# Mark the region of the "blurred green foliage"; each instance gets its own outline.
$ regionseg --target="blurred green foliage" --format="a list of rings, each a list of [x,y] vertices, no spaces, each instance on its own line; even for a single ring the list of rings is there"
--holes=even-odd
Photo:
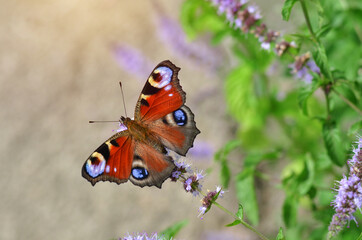
[[[284,231],[275,229],[276,239],[325,239],[334,210],[330,205],[333,195],[332,189],[335,180],[341,179],[344,166],[351,153],[351,144],[362,127],[361,115],[362,103],[362,69],[362,0],[342,0],[338,1],[322,0],[304,0],[306,23],[298,27],[298,32],[283,36],[285,40],[297,42],[298,48],[290,50],[290,54],[279,57],[272,51],[267,51],[261,48],[260,43],[253,35],[230,26],[223,15],[218,15],[217,10],[208,0],[186,0],[181,11],[181,22],[190,39],[206,33],[212,36],[211,44],[216,45],[223,44],[231,50],[236,66],[222,66],[230,72],[222,77],[229,114],[239,124],[234,139],[230,140],[214,157],[221,167],[220,176],[223,187],[233,186],[238,199],[243,206],[246,218],[255,226],[263,214],[259,209],[254,179],[264,174],[258,171],[258,164],[280,161],[284,163],[284,169],[280,170],[279,186],[285,193],[285,199],[281,211]],[[307,84],[293,78],[288,67],[294,61],[294,57],[310,51],[322,74],[315,74],[311,83]],[[229,153],[237,149],[243,154],[242,167],[236,172],[230,170]],[[286,21],[293,17],[293,6],[301,4],[301,0],[285,0],[280,17]],[[340,233],[335,239],[357,239],[361,230],[352,222],[349,227]],[[275,61],[283,67],[278,80],[265,73]],[[309,212],[312,219],[301,218],[298,213],[301,208]],[[281,85],[293,85],[288,89],[283,91]],[[271,129],[271,121],[278,126]],[[356,217],[361,221],[361,213]]]

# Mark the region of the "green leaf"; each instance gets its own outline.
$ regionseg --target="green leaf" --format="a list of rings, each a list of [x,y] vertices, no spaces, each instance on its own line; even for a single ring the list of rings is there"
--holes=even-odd
[[[346,160],[346,156],[344,146],[342,142],[341,134],[339,129],[337,128],[335,123],[333,122],[328,122],[326,121],[323,125],[323,137],[327,152],[333,163],[334,163],[339,166],[343,166],[345,164]]]
[[[230,181],[231,175],[231,173],[229,167],[227,163],[227,161],[223,161],[221,164],[221,172],[220,176],[221,180],[221,184],[223,187],[223,188],[227,189]]]
[[[224,38],[231,34],[231,30],[228,28],[224,28],[226,29],[223,29],[215,33],[213,37],[212,35],[211,43],[215,45],[220,43]]]
[[[288,227],[292,227],[296,225],[297,215],[297,202],[295,198],[295,196],[287,196],[284,202],[283,207],[283,220],[286,226]]]
[[[318,88],[320,86],[318,82],[316,81],[312,81],[312,83],[308,84],[306,84],[303,86],[299,88],[298,95],[298,101],[300,108],[301,108],[304,115],[308,116],[308,112],[307,103],[309,98]]]
[[[331,29],[332,31],[332,27],[330,23],[324,25],[315,33],[317,38],[319,38],[323,37],[329,33],[330,31]]]
[[[316,63],[320,69],[324,76],[328,78],[330,82],[333,81],[333,77],[331,72],[329,68],[328,60],[325,49],[323,45],[318,45],[316,51],[313,51],[313,57]]]
[[[241,223],[241,221],[239,220],[235,220],[235,221],[231,223],[226,225],[226,227],[229,227],[237,225]]]
[[[227,157],[230,153],[230,152],[241,145],[241,142],[238,140],[232,140],[225,144],[223,148],[222,148],[215,154],[214,158],[216,162],[220,162],[221,169],[220,173],[221,183],[223,187],[223,188],[227,189],[228,187],[231,176],[231,172],[228,165],[228,161]]]
[[[294,5],[298,0],[286,0],[283,5],[282,10],[282,16],[284,21],[288,21],[290,17],[291,11]]]
[[[348,131],[348,135],[349,135],[352,136],[350,135],[356,136],[357,133],[362,130],[362,120],[358,121],[352,124]]]
[[[259,210],[258,208],[256,196],[254,182],[254,177],[255,169],[252,167],[248,168],[246,168],[236,176],[236,194],[238,199],[240,203],[244,204],[244,210],[247,217],[253,225],[257,225],[259,221]]]
[[[351,87],[346,84],[341,84],[343,85],[338,85],[334,86],[334,90],[338,92],[338,93],[342,95],[351,102],[356,105],[360,104],[355,94],[352,90]]]
[[[202,32],[208,31],[215,32],[219,32],[225,28],[229,28],[225,23],[225,21],[217,15],[215,9],[209,4],[203,0],[187,0],[183,2],[181,10],[180,18],[183,28],[183,29],[189,38],[192,39],[196,38],[196,36]]]
[[[169,239],[174,238],[179,231],[188,224],[188,220],[182,220],[169,227],[160,233],[166,238],[164,239]]]
[[[216,161],[220,161],[224,160],[225,157],[229,155],[229,153],[235,149],[236,148],[241,146],[241,141],[236,139],[235,139],[228,142],[216,153],[215,152],[215,157],[214,157]]]
[[[276,240],[285,240],[285,235],[284,237],[283,229],[280,227],[278,234],[276,238]]]
[[[357,240],[362,240],[362,233],[361,233],[358,238]]]
[[[241,221],[243,218],[244,213],[243,212],[243,208],[242,204],[239,203],[239,207],[237,212],[236,215]]]
[[[303,195],[307,194],[313,185],[314,181],[315,169],[315,165],[310,155],[308,153],[305,157],[304,162],[304,169],[302,173],[300,175],[298,179],[299,183],[298,189],[300,194]]]

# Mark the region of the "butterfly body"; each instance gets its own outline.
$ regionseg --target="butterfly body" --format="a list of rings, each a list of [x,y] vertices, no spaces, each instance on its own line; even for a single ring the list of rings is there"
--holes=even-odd
[[[184,103],[186,99],[185,94],[180,86],[177,74],[180,69],[167,60],[160,63],[153,71],[149,77],[141,93],[136,106],[134,120],[127,117],[121,117],[122,122],[127,129],[117,133],[107,140],[97,149],[92,153],[83,166],[81,175],[94,185],[99,181],[108,181],[115,182],[119,184],[129,180],[136,185],[141,186],[156,186],[160,188],[162,184],[171,174],[175,166],[171,157],[167,155],[167,150],[171,150],[183,156],[185,156],[189,148],[192,147],[196,135],[200,133],[196,126],[193,113]]]

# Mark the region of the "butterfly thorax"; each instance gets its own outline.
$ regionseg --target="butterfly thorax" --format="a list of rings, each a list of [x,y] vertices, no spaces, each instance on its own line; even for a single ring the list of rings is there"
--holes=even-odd
[[[151,143],[152,145],[159,144],[161,145],[160,141],[151,133],[147,126],[143,124],[139,121],[133,120],[127,117],[128,118],[122,118],[123,123],[127,128],[130,134],[134,139],[136,141],[147,143]]]

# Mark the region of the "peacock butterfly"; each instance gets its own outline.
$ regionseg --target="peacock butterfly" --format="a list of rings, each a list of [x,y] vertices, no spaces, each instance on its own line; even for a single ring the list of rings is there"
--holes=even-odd
[[[180,69],[168,60],[166,60],[157,65],[150,75],[141,93],[136,105],[135,111],[134,120],[127,117],[121,117],[120,121],[125,125],[126,129],[115,134],[107,140],[91,154],[82,167],[82,176],[88,180],[93,186],[99,181],[107,181],[114,182],[118,184],[126,182],[129,180],[134,184],[141,187],[148,186],[156,186],[160,188],[162,184],[171,174],[175,166],[172,157],[167,154],[169,149],[180,155],[185,156],[188,150],[193,146],[193,142],[196,136],[200,132],[197,128],[194,119],[194,115],[189,108],[185,105],[186,95],[179,84],[178,73]]]

